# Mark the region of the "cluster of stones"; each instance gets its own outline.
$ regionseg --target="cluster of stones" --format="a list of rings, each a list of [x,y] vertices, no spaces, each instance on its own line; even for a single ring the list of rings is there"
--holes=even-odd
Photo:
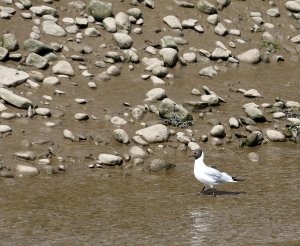
[[[255,33],[263,32],[262,39],[267,44],[265,55],[258,47],[246,50],[238,55],[234,51],[237,44],[247,43],[241,30],[227,27],[233,22],[228,19],[222,19],[220,12],[231,5],[231,0],[218,0],[216,5],[204,0],[200,0],[195,4],[182,1],[175,1],[179,7],[193,9],[207,16],[206,20],[209,25],[208,29],[196,19],[179,20],[175,15],[168,15],[161,20],[161,24],[178,35],[162,37],[159,41],[149,41],[144,50],[134,49],[134,35],[143,35],[144,21],[142,8],[133,7],[124,12],[113,13],[113,3],[91,0],[87,5],[81,1],[70,2],[68,6],[80,11],[80,16],[75,18],[68,17],[60,18],[57,8],[48,6],[53,1],[45,1],[48,5],[33,6],[30,0],[21,0],[12,7],[13,1],[5,0],[7,6],[0,6],[0,18],[9,20],[20,12],[20,17],[25,21],[30,21],[34,24],[27,39],[21,45],[13,33],[9,32],[3,34],[0,40],[0,62],[17,62],[16,68],[6,65],[0,65],[0,104],[1,120],[6,121],[16,118],[27,117],[31,119],[38,117],[50,118],[52,114],[51,109],[33,102],[29,97],[13,90],[22,83],[31,88],[37,88],[41,86],[57,86],[65,80],[77,75],[89,80],[88,87],[96,89],[98,85],[90,79],[105,81],[121,74],[122,63],[128,63],[131,71],[140,61],[145,68],[146,73],[141,75],[142,80],[151,80],[155,88],[146,93],[145,105],[138,105],[132,108],[130,121],[140,121],[147,112],[153,114],[158,118],[155,124],[141,122],[142,128],[136,130],[135,135],[130,137],[122,127],[129,122],[118,116],[110,117],[110,121],[117,129],[113,131],[112,136],[116,141],[129,146],[129,151],[122,156],[102,153],[90,167],[103,167],[103,165],[120,165],[127,161],[132,160],[133,165],[139,165],[154,152],[149,146],[145,151],[146,146],[157,144],[159,148],[164,148],[170,139],[175,138],[178,143],[175,147],[184,150],[188,148],[192,150],[200,148],[191,126],[193,121],[192,113],[227,102],[205,86],[203,96],[197,89],[193,89],[192,94],[202,99],[185,102],[183,106],[168,98],[164,89],[158,87],[166,83],[165,80],[173,78],[171,71],[176,66],[185,66],[191,63],[226,62],[237,66],[241,62],[252,64],[269,61],[273,57],[277,61],[284,61],[283,55],[275,54],[277,38],[265,29],[273,30],[274,26],[264,21],[263,13],[251,12],[249,16],[253,21],[253,27],[249,31]],[[241,145],[252,146],[258,145],[267,139],[271,141],[284,141],[288,138],[299,143],[299,117],[288,117],[291,113],[297,116],[300,107],[299,102],[290,101],[286,102],[279,101],[274,104],[263,104],[259,106],[253,102],[243,105],[245,116],[230,117],[228,124],[231,129],[240,129],[244,125],[251,134],[234,133],[236,137],[243,139]],[[55,37],[79,44],[86,38],[96,38],[101,36],[101,31],[111,34],[115,50],[105,53],[104,59],[95,61],[94,66],[104,70],[98,74],[91,74],[82,54],[91,54],[95,51],[88,45],[80,45],[74,48],[79,54],[65,56],[71,49],[69,45],[57,42],[45,43],[41,40],[46,36]],[[46,155],[38,157],[33,151],[21,151],[14,154],[16,158],[37,163],[44,168],[18,165],[15,170],[18,175],[37,174],[43,169],[48,173],[55,173],[66,170],[64,165],[51,166],[52,152],[48,150]],[[197,35],[201,35],[211,28],[218,37],[229,35],[236,38],[236,42],[231,41],[227,44],[217,40],[213,51],[191,47],[189,52],[183,52],[181,48],[187,45],[188,41],[183,38],[185,30],[192,30]],[[287,128],[289,132],[282,133],[276,129],[261,130],[255,125],[260,122],[266,122],[267,118],[264,113],[274,109],[273,116],[275,122],[283,118],[291,122]],[[223,144],[222,139],[230,140],[224,126],[214,120],[212,130],[206,135],[201,136],[200,141],[205,142],[212,136],[212,143],[216,145]],[[290,16],[296,19],[300,19],[300,4],[298,0],[284,2]],[[221,69],[218,65],[211,65],[200,69],[199,75],[207,77],[215,77]],[[68,129],[63,129],[63,137],[73,142],[84,141],[88,138]],[[153,171],[172,168],[172,164],[155,159],[149,168]],[[278,19],[281,14],[275,2],[270,2],[271,7],[265,15]],[[142,4],[149,7],[149,11],[155,8],[155,0],[134,1],[130,4],[138,6]],[[2,137],[13,134],[13,130],[9,125],[0,123],[0,133]],[[84,121],[97,118],[82,112],[74,114],[75,121]],[[255,98],[262,96],[255,90],[240,90],[247,97]],[[291,44],[297,45],[300,41],[300,34],[289,37]],[[10,113],[11,107],[23,109],[25,113]],[[53,98],[45,94],[42,99],[49,105]],[[54,127],[61,123],[47,121],[46,127]],[[87,100],[76,97],[77,104],[85,104]],[[296,53],[298,45],[289,49],[290,53]],[[64,91],[55,89],[55,94],[64,95]],[[177,132],[177,126],[188,128]],[[44,76],[47,69],[52,76]],[[74,67],[73,62],[79,62],[78,68]],[[24,48],[25,56],[20,50],[20,46]],[[11,176],[10,172],[5,172],[4,176]],[[199,116],[204,117],[205,113],[201,112]],[[101,47],[108,47],[105,43]]]

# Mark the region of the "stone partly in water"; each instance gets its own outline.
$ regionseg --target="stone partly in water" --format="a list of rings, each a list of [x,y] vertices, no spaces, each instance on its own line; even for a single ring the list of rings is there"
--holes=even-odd
[[[171,163],[158,159],[154,159],[149,166],[148,169],[153,172],[164,171],[165,171],[175,168],[176,166],[175,164]]]
[[[15,94],[11,91],[5,88],[0,88],[0,98],[1,98],[5,101],[19,108],[26,109],[28,109],[31,105],[31,107],[33,106],[31,101],[28,99]]]
[[[100,154],[98,158],[101,165],[102,164],[112,166],[117,165],[121,165],[123,163],[123,159],[119,156],[114,155],[110,154]]]
[[[36,167],[24,165],[17,165],[16,168],[16,176],[18,177],[35,176],[39,174],[39,170]]]
[[[269,140],[273,142],[285,142],[286,140],[286,138],[284,134],[276,130],[275,130],[270,129],[266,130],[266,135]]]

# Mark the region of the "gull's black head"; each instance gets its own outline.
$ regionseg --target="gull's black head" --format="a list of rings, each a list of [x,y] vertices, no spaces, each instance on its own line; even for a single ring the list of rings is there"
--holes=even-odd
[[[197,149],[193,151],[193,155],[192,156],[196,159],[200,158],[202,156],[203,152],[201,149]]]

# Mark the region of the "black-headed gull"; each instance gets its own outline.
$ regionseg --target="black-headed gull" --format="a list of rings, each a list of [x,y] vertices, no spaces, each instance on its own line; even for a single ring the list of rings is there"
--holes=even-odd
[[[243,179],[239,179],[235,177],[233,177],[228,174],[224,172],[221,172],[216,169],[213,168],[206,165],[205,164],[203,160],[204,158],[204,154],[202,150],[200,149],[196,149],[193,153],[193,155],[191,155],[195,158],[194,169],[194,175],[198,181],[199,181],[205,185],[201,191],[201,192],[205,190],[206,186],[207,186],[213,189],[213,196],[215,196],[215,192],[214,185],[220,184],[221,183],[232,182],[243,181]]]

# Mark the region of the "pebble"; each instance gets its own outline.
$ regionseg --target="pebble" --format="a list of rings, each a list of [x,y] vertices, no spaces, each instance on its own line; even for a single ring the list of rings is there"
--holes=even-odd
[[[267,129],[266,131],[266,135],[269,140],[273,142],[285,142],[286,140],[286,138],[284,134],[279,131],[270,129]]]
[[[32,166],[22,165],[17,165],[16,168],[16,176],[19,177],[24,177],[35,176],[39,174],[39,172],[37,168]]]
[[[100,154],[98,157],[99,163],[102,164],[110,166],[118,165],[122,165],[123,161],[122,157],[116,155],[108,154]]]

